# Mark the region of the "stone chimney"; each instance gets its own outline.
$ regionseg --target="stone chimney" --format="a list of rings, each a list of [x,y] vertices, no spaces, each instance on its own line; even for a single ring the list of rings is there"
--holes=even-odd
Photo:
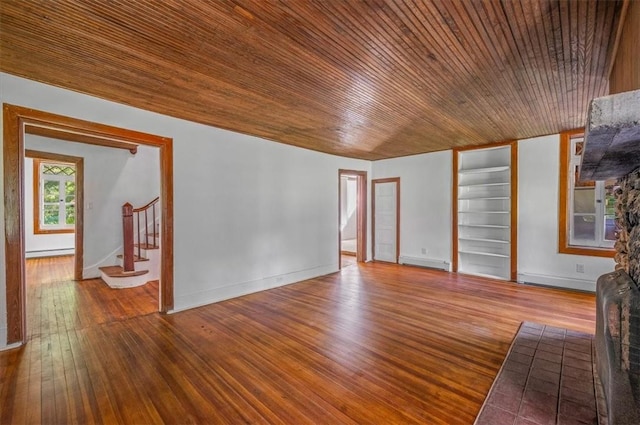
[[[580,180],[596,180],[619,179],[616,191],[616,215],[617,235],[615,260],[617,273],[605,274],[598,280],[597,297],[596,350],[599,374],[603,385],[611,417],[619,418],[616,423],[638,423],[637,409],[640,403],[640,261],[640,89],[595,99],[591,103],[585,133],[585,146],[583,150]]]

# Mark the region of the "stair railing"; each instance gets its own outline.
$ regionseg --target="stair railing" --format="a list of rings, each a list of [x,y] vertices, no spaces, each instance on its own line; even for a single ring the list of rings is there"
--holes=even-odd
[[[134,267],[135,257],[141,257],[141,250],[145,249],[158,248],[158,239],[159,231],[156,225],[157,208],[159,196],[143,207],[135,208],[129,203],[125,203],[122,208],[123,230],[123,267],[124,271],[133,271]],[[151,232],[149,227],[151,223]]]

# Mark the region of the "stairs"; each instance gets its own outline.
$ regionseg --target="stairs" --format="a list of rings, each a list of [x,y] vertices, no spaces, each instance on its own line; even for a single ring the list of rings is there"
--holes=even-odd
[[[145,243],[134,245],[136,253],[138,249],[140,245],[140,256],[134,256],[134,271],[125,272],[123,268],[123,256],[118,254],[117,259],[118,264],[111,266],[100,267],[101,275],[102,280],[110,287],[120,289],[141,286],[151,281],[159,280],[160,274],[160,255],[159,242],[156,245]]]
[[[160,276],[160,225],[157,207],[160,197],[156,198],[144,206],[136,209],[128,202],[122,206],[123,238],[123,255],[117,255],[117,264],[113,266],[100,267],[102,281],[112,288],[129,288],[143,285],[150,281],[159,280]]]

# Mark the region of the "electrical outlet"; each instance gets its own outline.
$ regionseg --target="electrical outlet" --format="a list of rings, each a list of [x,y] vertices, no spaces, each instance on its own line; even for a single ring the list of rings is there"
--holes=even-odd
[[[584,273],[584,264],[578,264],[580,263],[576,264],[576,272],[579,273]]]
[[[426,248],[422,248],[421,251],[422,254],[425,255],[427,254],[427,250]]]
[[[283,282],[283,278],[282,276],[278,276],[275,278],[275,282],[278,284]]]

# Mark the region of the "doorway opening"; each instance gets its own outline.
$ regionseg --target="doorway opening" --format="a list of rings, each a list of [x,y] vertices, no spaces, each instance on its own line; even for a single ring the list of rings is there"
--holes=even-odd
[[[339,268],[341,268],[345,265],[352,262],[352,258],[355,257],[355,262],[362,262],[366,261],[366,210],[367,173],[364,171],[348,170],[339,170],[338,211],[339,222],[338,224],[339,232],[338,236],[339,246],[338,250]]]
[[[172,139],[81,120],[8,104],[3,104],[4,140],[3,150],[4,154],[5,231],[6,235],[5,245],[7,321],[7,344],[25,343],[27,337],[26,302],[27,292],[25,266],[25,212],[24,179],[25,157],[28,153],[25,149],[25,134],[33,134],[61,140],[125,149],[135,153],[139,144],[159,148],[161,223],[161,242],[163,249],[160,265],[160,277],[158,286],[159,312],[167,312],[173,309],[173,200]],[[83,222],[82,209],[83,201],[81,192],[75,199],[75,243],[74,278],[81,280],[83,267]]]
[[[395,263],[398,263],[399,257],[399,239],[400,217],[400,178],[372,179],[372,240],[373,260]]]
[[[73,257],[70,279],[82,280],[83,239],[84,235],[84,161],[82,157],[25,149],[24,154],[24,180],[25,250],[25,258],[32,258],[68,255]]]
[[[341,176],[341,209],[340,213],[341,243],[341,255],[347,255],[356,256],[357,252],[357,216],[356,212],[357,208],[357,178],[352,176]]]

